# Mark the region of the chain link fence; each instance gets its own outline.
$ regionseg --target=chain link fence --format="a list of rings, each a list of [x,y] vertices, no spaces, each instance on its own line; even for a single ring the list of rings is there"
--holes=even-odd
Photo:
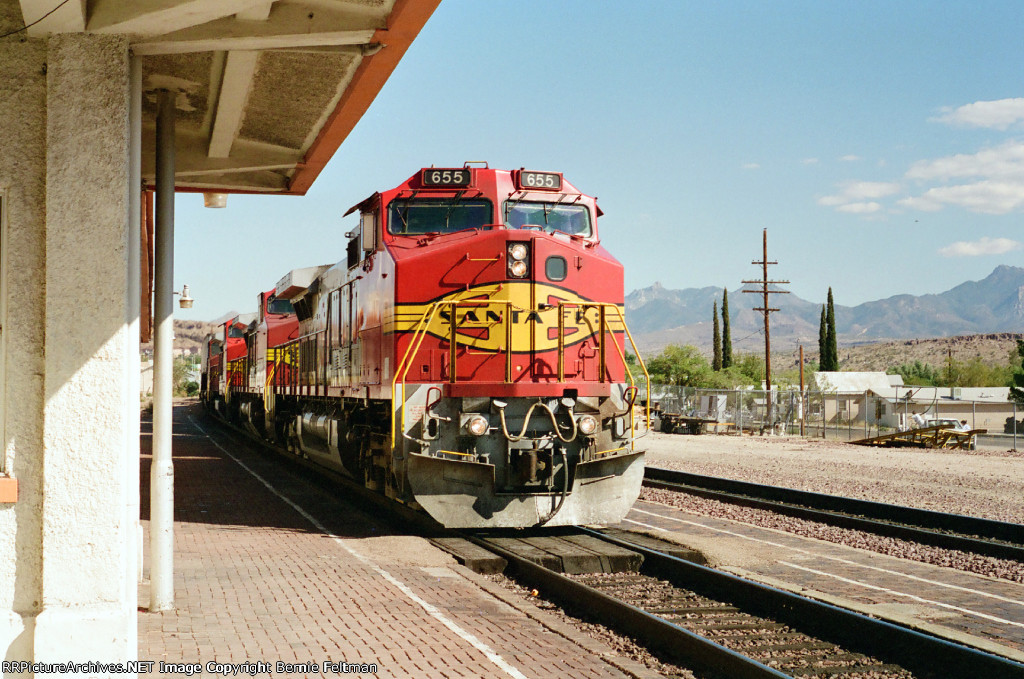
[[[667,385],[651,385],[653,426],[661,429],[661,422],[671,419],[660,415],[700,419],[709,433],[799,435],[848,441],[883,435],[915,427],[911,417],[915,412],[925,420],[957,420],[970,429],[985,429],[991,435],[1024,436],[1024,408],[1019,411],[1015,403],[1003,401],[970,401],[950,398],[921,401],[888,398],[872,392],[840,392],[804,391],[802,397],[799,390],[731,390],[702,389]]]

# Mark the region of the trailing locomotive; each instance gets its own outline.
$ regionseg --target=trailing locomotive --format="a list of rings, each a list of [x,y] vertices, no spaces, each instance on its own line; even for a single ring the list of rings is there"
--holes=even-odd
[[[345,262],[292,271],[259,297],[259,314],[245,331],[246,355],[226,358],[227,369],[214,376],[216,344],[229,345],[230,323],[204,350],[204,397],[209,406],[258,434],[322,465],[350,475],[391,498],[423,509],[445,526],[479,528],[619,522],[638,496],[643,474],[643,454],[634,447],[641,433],[638,391],[626,361],[622,266],[599,244],[596,199],[581,193],[558,173],[492,169],[467,163],[463,168],[425,168],[394,189],[373,194],[345,214],[359,213],[358,227],[350,232]]]

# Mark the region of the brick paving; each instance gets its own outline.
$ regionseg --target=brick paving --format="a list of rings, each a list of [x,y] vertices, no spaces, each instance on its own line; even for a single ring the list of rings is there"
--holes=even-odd
[[[694,515],[669,507],[638,501],[622,526],[635,528],[638,523],[674,533],[681,543],[710,552],[715,566],[792,590],[802,589],[836,598],[838,603],[876,616],[919,625],[923,629],[1024,661],[1024,585],[924,563],[910,561],[845,546],[722,519]]]
[[[481,579],[468,573],[428,543],[413,536],[392,535],[384,525],[340,500],[328,486],[309,483],[302,473],[270,455],[249,451],[236,437],[205,421],[196,405],[175,406],[175,611],[159,614],[148,613],[148,579],[140,585],[139,659],[174,663],[265,663],[279,677],[278,663],[316,663],[319,667],[292,667],[284,676],[352,676],[445,678],[565,676],[595,678],[650,675],[646,671],[594,641],[494,597]],[[148,541],[150,437],[143,423],[142,514]],[[326,661],[371,664],[367,672],[322,664]],[[273,493],[241,464],[272,484],[281,495]],[[241,667],[240,677],[268,667]],[[180,676],[158,670],[155,676]],[[281,496],[299,505],[304,515]]]

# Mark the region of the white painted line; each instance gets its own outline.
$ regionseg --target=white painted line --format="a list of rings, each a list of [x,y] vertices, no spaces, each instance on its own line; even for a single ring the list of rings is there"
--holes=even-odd
[[[731,531],[675,517],[663,515],[639,509],[634,506],[633,511],[664,519],[681,523],[771,546],[786,549],[794,552],[870,570],[936,586],[960,591],[1024,607],[1024,601],[1018,600],[987,592],[973,589],[953,584],[940,582],[902,572],[861,563],[838,557],[815,553],[810,551],[776,542],[756,538]],[[625,519],[633,523],[647,527],[647,524]],[[665,529],[649,526],[661,530]]]
[[[778,561],[782,564],[792,568],[822,576],[836,579],[842,582],[859,586],[865,588],[879,591],[923,603],[941,607],[1002,624],[1006,624],[1024,628],[1024,623],[1012,621],[956,606],[923,598],[918,596],[879,586],[842,577],[838,575],[817,570],[784,561]]]
[[[515,679],[527,679],[524,675],[483,642],[449,618],[441,611],[417,595],[405,584],[370,559],[349,546],[344,540],[329,531],[323,524],[293,501],[281,493],[257,473],[250,468],[211,437],[190,417],[192,424],[216,446],[236,463],[278,497],[285,502],[319,531],[330,538],[354,557],[362,562],[398,589],[410,599],[419,605],[430,615],[461,638],[482,652],[487,658],[504,672]]]

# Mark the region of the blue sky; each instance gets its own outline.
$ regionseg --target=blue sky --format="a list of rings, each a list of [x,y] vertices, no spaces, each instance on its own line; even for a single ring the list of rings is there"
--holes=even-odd
[[[626,267],[626,292],[659,282],[670,288],[729,286],[760,275],[750,261],[760,259],[762,229],[767,229],[773,278],[789,279],[792,293],[822,303],[831,285],[837,304],[852,305],[901,293],[939,293],[967,280],[983,279],[998,264],[1024,266],[1024,38],[1024,2],[961,2],[683,1],[606,2],[601,0],[443,0],[367,113],[304,198],[231,196],[226,210],[202,209],[200,195],[180,193],[176,202],[176,285],[189,284],[196,303],[192,310],[176,309],[176,318],[211,320],[230,310],[254,311],[256,296],[293,268],[339,261],[345,253],[344,233],[356,225],[342,213],[375,190],[393,187],[424,166],[461,166],[465,160],[487,160],[492,167],[562,171],[582,191],[600,197],[602,242]]]

